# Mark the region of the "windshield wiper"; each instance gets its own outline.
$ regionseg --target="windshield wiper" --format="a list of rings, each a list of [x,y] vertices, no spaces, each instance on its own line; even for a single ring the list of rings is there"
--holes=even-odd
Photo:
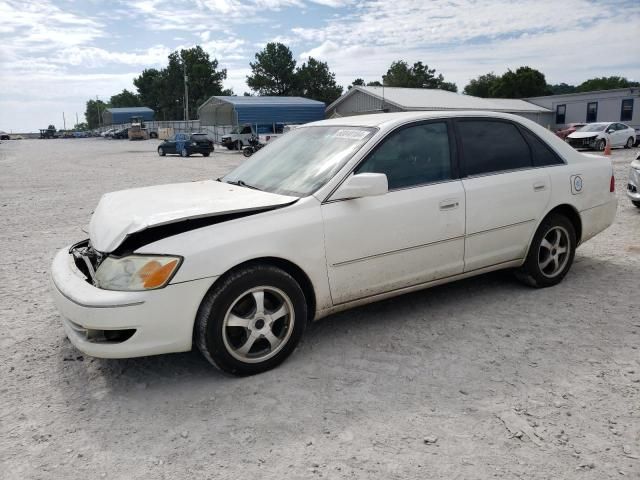
[[[230,184],[244,187],[256,190],[261,191],[261,189],[252,185],[250,185],[245,182],[241,180],[236,180],[238,181],[227,181],[226,183]]]

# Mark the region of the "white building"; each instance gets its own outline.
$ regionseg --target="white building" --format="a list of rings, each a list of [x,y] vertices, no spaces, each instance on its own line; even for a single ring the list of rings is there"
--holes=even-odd
[[[487,110],[520,115],[547,127],[551,125],[554,119],[552,109],[523,100],[515,99],[487,99],[436,89],[425,89],[390,87],[365,87],[357,86],[352,88],[326,108],[326,117],[331,118],[372,113],[410,111],[443,110]]]
[[[615,122],[623,122],[635,128],[640,128],[640,88],[636,87],[627,88],[548,96],[528,98],[527,101],[546,108],[554,112],[551,125],[554,129],[570,123]]]

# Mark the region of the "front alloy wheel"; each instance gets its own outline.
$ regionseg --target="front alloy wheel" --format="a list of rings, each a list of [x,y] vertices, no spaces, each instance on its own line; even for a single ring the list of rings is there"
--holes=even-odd
[[[599,151],[604,151],[606,146],[606,141],[603,139],[596,141],[596,149]]]
[[[194,332],[195,343],[208,360],[223,371],[236,375],[251,375],[274,368],[291,354],[303,334],[307,320],[307,308],[304,295],[297,281],[282,269],[269,265],[253,265],[232,272],[223,277],[206,296],[199,309]]]

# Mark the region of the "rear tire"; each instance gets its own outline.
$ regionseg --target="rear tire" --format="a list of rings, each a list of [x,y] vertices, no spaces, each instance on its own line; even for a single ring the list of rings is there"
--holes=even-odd
[[[629,149],[633,147],[634,145],[634,139],[631,137],[629,137],[624,147],[624,148]]]
[[[640,201],[633,201],[632,199],[632,203],[635,207],[640,208]]]
[[[202,153],[203,157],[209,157],[210,153]]]
[[[273,368],[281,363],[292,353],[303,334],[307,321],[307,305],[301,288],[294,278],[284,271],[271,265],[255,265],[240,269],[227,275],[212,289],[208,292],[201,304],[197,314],[194,331],[194,342],[207,360],[223,371],[234,375],[243,376],[257,374]]]
[[[576,246],[577,244],[575,230],[572,223],[564,216],[559,214],[551,214],[542,221],[531,243],[527,257],[523,266],[516,270],[516,277],[525,284],[537,288],[549,287],[560,283],[569,270],[574,259]]]

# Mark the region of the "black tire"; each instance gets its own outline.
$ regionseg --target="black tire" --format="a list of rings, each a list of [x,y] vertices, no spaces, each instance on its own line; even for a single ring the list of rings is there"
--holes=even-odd
[[[303,292],[298,283],[286,272],[274,266],[257,264],[231,272],[220,280],[207,294],[199,307],[194,328],[194,342],[207,360],[222,371],[239,376],[243,376],[257,374],[274,368],[284,361],[294,350],[303,334],[307,324],[307,306]],[[246,297],[248,291],[257,288],[270,288],[278,290],[288,297],[294,315],[285,314],[283,322],[291,322],[285,331],[286,335],[270,358],[252,363],[237,359],[238,352],[228,345],[230,336],[225,331],[225,317],[237,303]],[[240,329],[240,335],[246,335],[243,339],[248,339],[250,330],[243,327],[227,326],[226,329]],[[261,337],[251,345],[267,339]],[[266,311],[266,293],[264,302]],[[239,344],[244,343],[241,338]]]
[[[596,150],[600,151],[604,151],[606,146],[606,141],[603,139],[596,141]]]
[[[528,254],[523,266],[516,270],[516,276],[519,280],[528,285],[537,288],[546,288],[560,283],[569,270],[573,262],[577,243],[575,230],[573,224],[565,216],[558,214],[549,214],[542,222],[538,228],[530,246]],[[549,250],[542,244],[546,237],[558,231],[563,235],[566,233],[566,247],[567,247],[566,258],[561,256],[560,264],[557,271],[545,272],[540,263],[546,263],[542,258],[544,250]]]
[[[640,208],[640,201],[636,201],[632,200],[632,203],[635,207]]]
[[[183,157],[188,157],[190,155],[187,149],[183,147],[181,151],[180,150],[180,155]]]
[[[226,148],[231,151],[232,150],[236,149],[235,148],[235,146],[233,145],[227,145]]]
[[[634,141],[633,137],[629,137],[624,147],[625,149],[629,149],[633,147],[634,145]]]
[[[247,147],[243,148],[242,152],[245,157],[250,157],[253,153],[253,151],[251,147]]]
[[[210,153],[206,152],[208,153],[202,153],[203,157],[209,157],[210,155]]]
[[[166,156],[166,153],[162,147],[160,147],[159,146],[158,151],[159,156]]]
[[[241,151],[243,147],[243,142],[241,140],[237,140],[234,145],[235,150]]]

